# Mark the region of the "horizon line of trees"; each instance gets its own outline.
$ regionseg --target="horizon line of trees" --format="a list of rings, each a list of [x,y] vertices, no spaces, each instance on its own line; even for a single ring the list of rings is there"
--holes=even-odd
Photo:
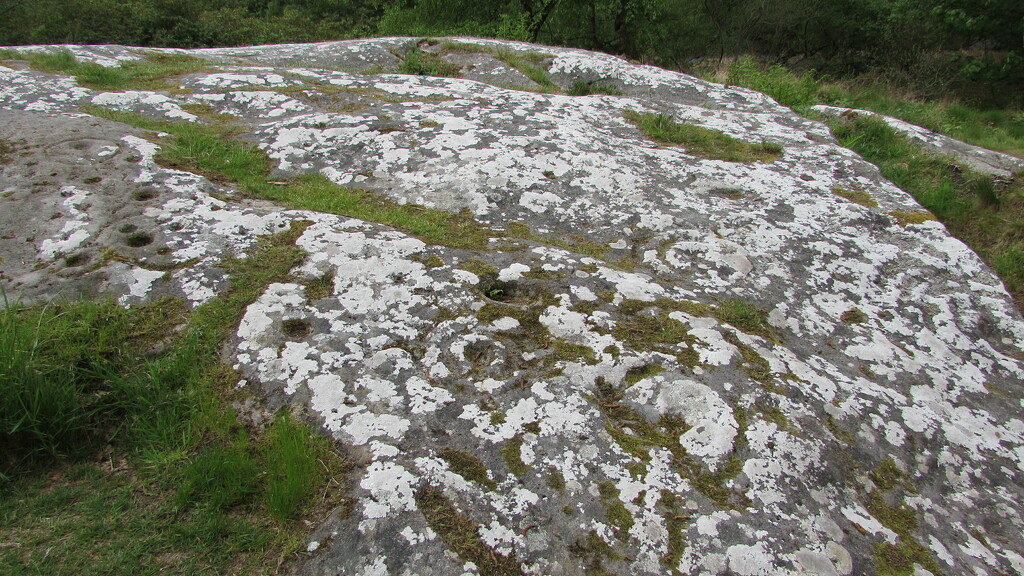
[[[461,35],[494,37],[597,50],[675,69],[687,69],[697,60],[745,53],[842,76],[876,69],[915,75],[915,83],[981,82],[1009,89],[1024,88],[1024,3],[1020,0],[512,0],[504,3],[491,0],[0,0],[0,45],[47,44],[116,44],[186,48],[318,41],[382,35],[438,36]]]

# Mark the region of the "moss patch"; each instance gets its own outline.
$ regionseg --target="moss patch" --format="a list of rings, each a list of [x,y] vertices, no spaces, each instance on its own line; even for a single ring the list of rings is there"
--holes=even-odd
[[[506,556],[496,552],[485,544],[480,537],[477,525],[471,521],[469,517],[461,514],[438,487],[427,485],[417,490],[414,496],[417,504],[427,523],[441,538],[448,547],[463,561],[473,562],[483,576],[522,576],[522,572],[515,554]]]
[[[878,204],[869,193],[863,190],[852,190],[839,187],[832,188],[832,193],[860,205],[871,208],[878,207]]]
[[[655,364],[644,364],[646,365],[631,368],[626,371],[625,381],[627,385],[632,385],[642,380],[659,374],[665,371],[663,366]]]
[[[503,444],[501,450],[501,454],[509,470],[518,477],[523,477],[529,473],[530,469],[522,460],[522,456],[521,449],[524,441],[522,434],[518,434]]]
[[[843,313],[840,318],[841,321],[846,324],[859,324],[867,322],[868,318],[866,314],[858,308],[855,307]]]
[[[679,475],[690,480],[695,489],[720,507],[730,509],[743,509],[750,505],[749,499],[742,493],[725,487],[725,483],[739,474],[742,468],[742,462],[736,453],[745,445],[744,437],[746,426],[745,414],[736,409],[736,418],[740,426],[733,454],[716,472],[712,472],[685,450],[679,442],[679,437],[689,429],[688,425],[678,417],[664,416],[656,424],[650,422],[641,414],[623,403],[623,392],[600,377],[597,381],[597,395],[594,400],[610,422],[606,427],[607,432],[623,451],[644,462],[651,461],[651,448],[662,448],[668,450],[672,457],[673,466]]]
[[[467,480],[474,482],[484,487],[488,490],[493,490],[497,488],[496,482],[489,477],[487,467],[480,459],[465,451],[450,449],[444,449],[437,455],[447,462],[451,470]]]
[[[912,225],[918,225],[925,222],[937,220],[936,216],[930,212],[924,211],[907,211],[895,210],[888,213],[902,226],[905,227]]]
[[[682,146],[688,154],[710,159],[738,162],[774,161],[781,157],[782,147],[777,144],[763,142],[759,144],[751,144],[717,131],[690,124],[675,122],[672,117],[663,114],[641,113],[628,110],[625,114],[626,120],[635,125],[648,137],[659,143]]]

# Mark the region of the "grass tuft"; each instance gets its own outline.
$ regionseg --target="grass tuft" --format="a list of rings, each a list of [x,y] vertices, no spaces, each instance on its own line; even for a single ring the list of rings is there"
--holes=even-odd
[[[443,77],[461,77],[461,68],[457,65],[452,63],[433,53],[425,52],[418,48],[411,48],[405,55],[399,69],[400,73],[413,75]]]
[[[673,118],[664,114],[642,113],[626,111],[625,118],[640,129],[646,136],[659,143],[682,146],[687,153],[703,158],[736,162],[775,161],[781,156],[782,148],[779,144],[763,142],[759,144],[751,144],[727,135],[721,132],[689,124],[675,122]]]

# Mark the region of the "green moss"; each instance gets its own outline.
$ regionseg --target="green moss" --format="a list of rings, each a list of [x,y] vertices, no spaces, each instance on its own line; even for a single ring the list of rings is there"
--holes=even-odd
[[[628,111],[624,114],[628,121],[635,125],[648,137],[663,144],[680,145],[690,154],[704,158],[736,162],[775,161],[781,156],[781,146],[765,142],[755,145],[736,139],[721,132],[689,124],[675,122],[670,116],[656,114]]]
[[[482,576],[522,576],[522,572],[515,554],[506,556],[496,552],[485,544],[480,537],[477,526],[466,516],[458,512],[454,505],[444,494],[440,488],[428,485],[417,490],[414,496],[418,507],[423,514],[427,523],[441,538],[444,543],[462,560],[472,562],[477,566]]]
[[[852,444],[855,440],[855,435],[841,426],[832,415],[826,415],[824,423],[831,433],[835,436],[837,440],[846,444]]]
[[[580,271],[585,272],[591,274],[598,272],[598,266],[593,263],[587,263],[580,267]]]
[[[685,531],[690,518],[682,512],[678,496],[669,490],[662,490],[660,503],[665,509],[663,513],[668,534],[667,547],[669,552],[661,558],[661,562],[674,576],[678,573],[677,568],[685,550]]]
[[[895,210],[888,213],[902,226],[905,227],[912,225],[918,225],[925,222],[937,220],[936,216],[930,212],[924,211],[909,211]]]
[[[487,276],[496,275],[498,271],[497,268],[486,263],[481,260],[475,258],[471,258],[459,264],[458,268],[468,271],[478,276]]]
[[[884,460],[874,469],[868,474],[871,480],[881,491],[886,492],[899,488],[912,492],[917,491],[905,473],[898,467],[893,459],[890,457]]]
[[[523,477],[528,473],[530,469],[522,460],[521,448],[524,442],[522,434],[519,434],[502,444],[501,454],[509,470],[517,476]]]
[[[450,41],[445,41],[442,46],[442,53],[483,53],[488,54],[519,71],[546,91],[560,92],[559,88],[549,79],[544,62],[554,56],[533,51],[521,52],[479,44]]]
[[[570,251],[602,259],[609,250],[607,245],[592,242],[583,235],[568,235],[568,241],[559,236],[537,234],[525,223],[517,221],[512,221],[506,224],[506,236],[523,239],[561,248]]]
[[[540,424],[537,420],[523,425],[523,430],[528,433],[539,434],[541,429]]]
[[[595,531],[591,530],[586,537],[569,545],[569,551],[582,560],[586,576],[609,576],[603,565],[605,561],[617,562],[623,558],[615,549],[601,538]]]
[[[439,122],[429,120],[419,121],[419,126],[422,128],[431,128],[440,126]]]
[[[784,413],[777,406],[763,405],[758,405],[758,408],[765,420],[774,423],[782,430],[789,430],[789,422]]]
[[[15,145],[8,140],[0,138],[0,165],[10,164],[12,156],[16,149]]]
[[[566,483],[563,475],[556,469],[550,468],[546,483],[551,488],[560,491],[564,491],[566,487]]]
[[[769,326],[767,320],[767,312],[741,299],[731,299],[723,302],[713,309],[714,316],[722,322],[729,324],[749,334],[760,336],[771,341],[777,341]]]
[[[748,374],[753,379],[759,382],[767,390],[778,393],[784,393],[784,390],[774,385],[770,365],[767,360],[751,347],[741,342],[737,336],[730,332],[726,331],[723,336],[724,339],[738,348],[743,359],[742,367]]]
[[[868,319],[866,314],[858,308],[855,307],[843,313],[840,318],[841,321],[846,324],[858,324],[865,323]]]
[[[492,426],[498,426],[502,424],[506,421],[506,416],[504,412],[499,411],[491,412],[490,418],[490,422]]]
[[[606,517],[610,525],[616,529],[616,536],[623,541],[628,541],[630,537],[629,532],[635,522],[633,517],[621,501],[616,500],[606,505]]]
[[[597,358],[592,348],[585,345],[576,344],[560,339],[553,341],[554,353],[548,357],[553,361],[575,361],[582,360],[590,365],[597,364]]]
[[[466,210],[456,214],[409,204],[400,204],[382,195],[365,190],[353,189],[337,185],[318,174],[304,175],[282,184],[268,182],[270,161],[265,152],[257,147],[231,139],[233,130],[219,126],[190,123],[176,123],[153,120],[137,114],[115,112],[92,106],[82,108],[86,112],[146,129],[170,133],[167,142],[162,142],[157,161],[163,166],[202,174],[219,183],[236,185],[244,195],[273,201],[288,207],[342,215],[380,223],[400,229],[428,243],[458,248],[483,249],[496,233],[477,224]]]
[[[606,425],[606,430],[619,447],[642,462],[649,462],[651,448],[664,448],[670,452],[674,469],[683,477],[688,478],[697,490],[722,508],[741,509],[751,504],[744,494],[724,487],[726,482],[737,475],[742,469],[742,462],[736,454],[745,444],[746,412],[739,408],[735,409],[735,416],[740,426],[733,454],[728,461],[715,472],[708,470],[701,461],[688,454],[679,442],[679,437],[689,429],[688,425],[679,418],[664,415],[657,424],[651,423],[641,414],[622,403],[622,391],[609,384],[604,378],[598,378],[597,383],[597,395],[595,399],[603,413],[612,421]]]
[[[669,313],[662,312],[655,316],[644,314],[638,314],[619,319],[612,331],[613,336],[635,350],[640,351],[656,351],[677,356],[681,362],[689,365],[693,356],[684,354],[696,343],[696,338],[690,335],[687,328],[681,322],[669,317]]]
[[[647,364],[645,365],[631,368],[626,371],[625,381],[627,385],[632,385],[646,378],[652,377],[665,371],[663,366],[655,364]]]
[[[852,190],[839,187],[832,188],[832,193],[836,195],[844,198],[860,205],[871,208],[878,207],[878,203],[874,200],[868,192],[861,190]]]
[[[496,482],[489,477],[486,465],[479,459],[468,452],[459,450],[449,449],[444,449],[437,455],[447,462],[451,470],[467,480],[477,483],[489,490],[493,490],[497,488]]]

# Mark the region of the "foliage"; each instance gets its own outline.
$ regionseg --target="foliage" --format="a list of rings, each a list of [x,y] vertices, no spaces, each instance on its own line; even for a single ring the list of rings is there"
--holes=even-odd
[[[295,533],[306,529],[287,520],[308,507],[311,495],[326,479],[342,472],[345,462],[303,426],[280,415],[265,432],[245,428],[223,402],[221,386],[233,376],[219,362],[220,345],[237,323],[243,311],[271,282],[282,281],[303,256],[293,245],[304,224],[277,235],[266,237],[247,259],[229,259],[222,264],[231,276],[231,287],[218,298],[188,313],[185,304],[170,299],[128,309],[111,302],[54,303],[27,308],[8,303],[0,313],[0,470],[4,475],[0,501],[0,529],[22,547],[0,549],[0,563],[12,574],[133,574],[148,570],[195,574],[237,570],[245,574],[271,570],[295,551]]]
[[[938,218],[952,234],[965,242],[995,269],[1019,305],[1024,301],[1024,260],[1019,257],[1024,247],[1019,232],[1024,223],[1024,186],[1019,176],[997,193],[990,178],[955,165],[949,159],[941,158],[922,152],[918,146],[897,133],[882,120],[874,117],[860,116],[828,121],[835,135],[843,145],[849,147],[880,168],[884,176],[909,193],[930,212],[895,211],[890,214],[902,225],[911,225]]]
[[[765,142],[755,145],[731,137],[721,132],[689,124],[675,122],[671,117],[662,114],[642,113],[627,111],[625,115],[626,119],[638,127],[645,135],[654,140],[663,143],[683,146],[687,153],[705,158],[737,162],[772,161],[778,159],[781,153],[781,147]]]

